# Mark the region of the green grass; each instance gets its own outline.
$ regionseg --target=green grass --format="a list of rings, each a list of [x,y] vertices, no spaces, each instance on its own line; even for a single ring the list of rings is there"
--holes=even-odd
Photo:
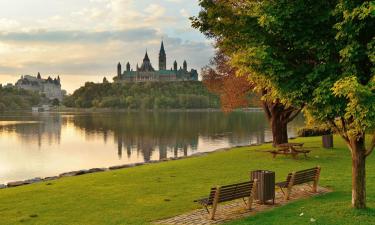
[[[295,160],[281,156],[275,159],[268,154],[256,151],[270,148],[270,146],[236,148],[230,151],[213,153],[206,156],[143,166],[121,170],[61,179],[57,181],[41,183],[17,188],[0,190],[0,223],[5,225],[18,224],[58,225],[62,224],[81,225],[147,224],[151,221],[169,217],[186,212],[200,207],[192,201],[208,194],[209,188],[214,185],[244,181],[249,178],[249,171],[256,169],[267,169],[276,171],[277,180],[282,180],[288,172],[321,165],[322,169],[321,180],[321,185],[332,188],[334,192],[326,195],[300,201],[241,220],[235,221],[229,224],[310,224],[310,218],[316,219],[315,224],[375,224],[375,156],[369,157],[367,163],[367,197],[369,210],[354,210],[350,208],[351,194],[351,161],[349,152],[340,138],[336,137],[335,142],[336,148],[332,150],[314,149],[309,159],[303,159]],[[320,146],[321,142],[320,138],[299,138],[297,142],[305,142],[306,146]],[[300,212],[304,212],[304,216],[299,216]]]

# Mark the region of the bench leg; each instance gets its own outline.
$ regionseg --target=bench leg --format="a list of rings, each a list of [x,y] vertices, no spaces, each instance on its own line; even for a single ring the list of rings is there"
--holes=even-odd
[[[286,200],[286,201],[290,199],[290,194],[292,190],[292,188],[290,187],[288,187],[285,193],[284,200]]]
[[[257,186],[258,180],[256,179],[254,179],[252,189],[250,193],[250,195],[248,199],[247,209],[250,210],[251,210],[254,197],[255,194],[257,190]]]
[[[210,217],[211,220],[214,220],[215,215],[217,208],[218,203],[219,203],[220,191],[221,187],[218,186],[216,190],[215,197],[214,196],[213,206]]]
[[[320,170],[321,170],[319,166],[317,169],[317,173],[315,178],[314,181],[312,191],[316,193],[317,191],[318,184],[319,182],[320,174]]]
[[[210,214],[210,212],[208,208],[208,206],[204,206],[208,214]]]
[[[297,173],[293,172],[288,185],[287,189],[285,193],[285,199],[286,201],[289,200],[292,189],[294,183],[295,175]]]
[[[215,215],[217,208],[218,203],[214,204],[213,203],[213,207],[211,211],[210,218],[212,220],[214,220]]]

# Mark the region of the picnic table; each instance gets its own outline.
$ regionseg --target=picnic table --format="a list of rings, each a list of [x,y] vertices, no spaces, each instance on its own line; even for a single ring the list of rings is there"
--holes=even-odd
[[[269,152],[273,155],[273,159],[274,158],[278,155],[290,155],[295,159],[297,158],[299,154],[304,154],[304,155],[307,159],[307,154],[311,152],[311,150],[307,150],[303,148],[304,143],[284,143],[276,146],[277,149],[268,151]]]

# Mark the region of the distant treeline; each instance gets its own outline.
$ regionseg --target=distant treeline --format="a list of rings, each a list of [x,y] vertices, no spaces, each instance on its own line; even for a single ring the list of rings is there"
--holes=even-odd
[[[68,107],[85,108],[109,108],[132,109],[191,109],[214,108],[220,108],[220,104],[219,97],[209,92],[200,81],[187,81],[185,82],[152,82],[130,83],[110,83],[106,82],[102,83],[96,83],[88,82],[82,87],[76,90],[72,95],[68,96],[64,99],[64,105]]]
[[[37,105],[42,101],[42,97],[36,92],[29,91],[12,87],[2,87],[0,84],[0,112],[6,111],[31,109],[31,107]]]

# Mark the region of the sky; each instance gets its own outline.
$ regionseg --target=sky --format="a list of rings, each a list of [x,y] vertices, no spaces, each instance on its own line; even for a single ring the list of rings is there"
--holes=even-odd
[[[109,81],[117,74],[116,66],[119,61],[124,65],[129,61],[133,69],[137,63],[141,64],[146,48],[154,68],[158,68],[158,56],[161,40],[164,40],[167,56],[167,68],[171,67],[175,58],[180,66],[183,60],[187,60],[189,69],[194,68],[199,71],[203,66],[207,65],[214,52],[211,42],[195,29],[191,28],[189,18],[191,16],[197,15],[199,11],[198,0],[54,0],[0,0],[0,84],[15,83],[23,75],[36,75],[39,71],[43,77],[59,75],[62,81],[62,87],[70,93],[88,81],[100,82],[105,76]]]

